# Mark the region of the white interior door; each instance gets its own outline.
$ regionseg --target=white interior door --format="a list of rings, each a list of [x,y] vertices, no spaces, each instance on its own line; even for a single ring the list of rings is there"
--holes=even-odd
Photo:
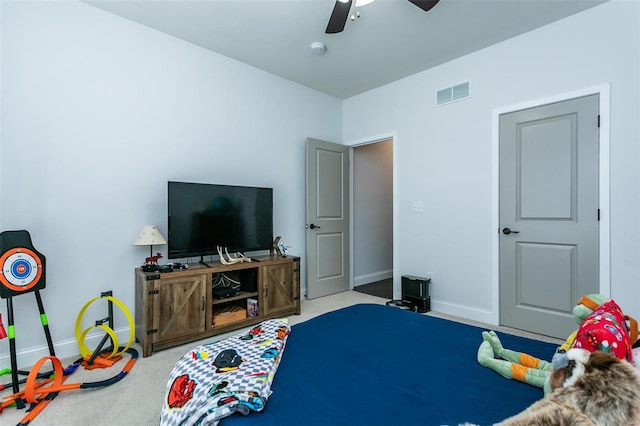
[[[349,277],[350,270],[349,241],[349,147],[324,141],[307,138],[306,167],[306,254],[307,276],[307,298],[311,299],[348,290],[350,286]]]
[[[598,121],[599,99],[598,94],[500,115],[500,324],[564,339],[577,327],[572,315],[572,308],[582,295],[599,292],[599,246],[598,173],[599,159]]]

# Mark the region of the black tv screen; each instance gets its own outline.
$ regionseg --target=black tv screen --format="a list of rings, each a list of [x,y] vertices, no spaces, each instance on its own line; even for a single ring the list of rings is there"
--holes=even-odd
[[[168,186],[168,258],[172,259],[195,256],[201,256],[218,254],[217,246],[228,248],[229,252],[239,252],[265,250],[271,249],[273,238],[273,189],[269,188],[178,182],[169,181]]]

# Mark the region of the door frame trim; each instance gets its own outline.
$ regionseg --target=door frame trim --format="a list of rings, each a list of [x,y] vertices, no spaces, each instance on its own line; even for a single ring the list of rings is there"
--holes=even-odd
[[[393,221],[393,249],[392,271],[393,277],[393,299],[401,299],[401,282],[399,268],[399,224],[398,220],[399,214],[398,189],[398,149],[399,141],[397,132],[393,131],[346,142],[343,144],[350,147],[350,163],[353,164],[353,148],[392,139],[393,166],[392,179],[393,205],[392,207]],[[353,231],[354,227],[353,210],[353,167],[350,167],[349,185],[350,195],[350,209],[351,213],[350,220],[350,255],[352,260],[354,253],[354,244]],[[353,290],[354,286],[354,262],[350,262],[350,289]]]
[[[600,117],[599,140],[599,201],[600,214],[599,237],[599,293],[606,296],[610,296],[610,154],[610,83],[605,83],[600,85],[533,100],[518,104],[497,108],[492,111],[492,216],[491,220],[492,250],[492,299],[491,320],[493,324],[500,324],[499,281],[499,218],[499,126],[500,115],[568,100],[595,94],[599,94],[599,113]]]

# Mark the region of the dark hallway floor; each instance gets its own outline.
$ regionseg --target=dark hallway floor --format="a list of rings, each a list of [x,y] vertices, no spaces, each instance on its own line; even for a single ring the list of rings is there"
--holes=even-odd
[[[392,278],[387,279],[371,283],[354,287],[354,291],[379,297],[380,297],[392,300],[393,296],[393,282]]]

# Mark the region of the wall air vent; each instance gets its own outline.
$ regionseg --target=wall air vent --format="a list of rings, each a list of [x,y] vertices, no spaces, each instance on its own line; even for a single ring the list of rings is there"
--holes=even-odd
[[[452,87],[451,87],[437,91],[437,105],[441,105],[452,101]]]
[[[451,87],[448,87],[437,91],[436,96],[436,105],[441,105],[449,103],[455,101],[470,97],[469,82],[463,82],[465,83],[458,84]]]

